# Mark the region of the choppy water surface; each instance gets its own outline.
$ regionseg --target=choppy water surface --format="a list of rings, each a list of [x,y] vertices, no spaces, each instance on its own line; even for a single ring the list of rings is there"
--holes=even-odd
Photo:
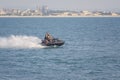
[[[0,80],[119,80],[120,78],[120,18],[0,18]],[[41,45],[40,44],[42,39],[43,39],[46,32],[50,33],[54,36],[64,40],[65,41],[65,45],[55,48],[46,48]]]

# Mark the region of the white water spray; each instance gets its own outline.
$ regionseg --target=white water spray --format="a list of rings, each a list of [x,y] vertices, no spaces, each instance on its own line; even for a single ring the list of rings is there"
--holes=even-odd
[[[40,38],[33,36],[28,36],[16,35],[12,35],[8,37],[0,37],[0,48],[44,48],[46,47],[41,45],[42,40]]]

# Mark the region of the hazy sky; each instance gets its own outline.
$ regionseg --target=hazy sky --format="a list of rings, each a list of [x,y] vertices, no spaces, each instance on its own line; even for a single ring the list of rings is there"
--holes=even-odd
[[[116,11],[120,11],[120,0],[0,0],[0,8],[20,8],[18,9],[25,8],[23,9],[30,8],[35,9],[36,7],[36,5],[40,5],[41,6],[46,5],[50,8],[48,9],[60,9],[69,10],[67,9],[72,10],[103,10]]]

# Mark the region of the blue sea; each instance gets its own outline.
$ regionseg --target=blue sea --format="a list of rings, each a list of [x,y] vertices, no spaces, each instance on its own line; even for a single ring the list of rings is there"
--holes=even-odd
[[[80,18],[0,18],[0,80],[120,80],[120,18],[116,17],[117,18],[111,17],[92,17],[88,18],[86,17],[82,17]],[[55,37],[61,39],[65,41],[64,45],[60,47],[48,47],[50,48],[41,45],[41,40],[45,38],[44,37],[46,32],[48,32]]]

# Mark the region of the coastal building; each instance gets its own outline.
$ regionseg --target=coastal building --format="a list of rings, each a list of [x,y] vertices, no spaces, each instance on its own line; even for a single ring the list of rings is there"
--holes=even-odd
[[[113,13],[110,14],[113,16],[118,16],[118,14],[113,12]]]
[[[93,15],[93,13],[89,11],[81,11],[80,14],[80,16],[89,16]]]
[[[79,16],[79,13],[75,12],[72,12],[67,15],[69,16]]]
[[[100,11],[95,11],[91,14],[93,14],[93,16],[102,16],[102,12]]]
[[[2,8],[0,11],[0,16],[6,15],[6,13]]]

